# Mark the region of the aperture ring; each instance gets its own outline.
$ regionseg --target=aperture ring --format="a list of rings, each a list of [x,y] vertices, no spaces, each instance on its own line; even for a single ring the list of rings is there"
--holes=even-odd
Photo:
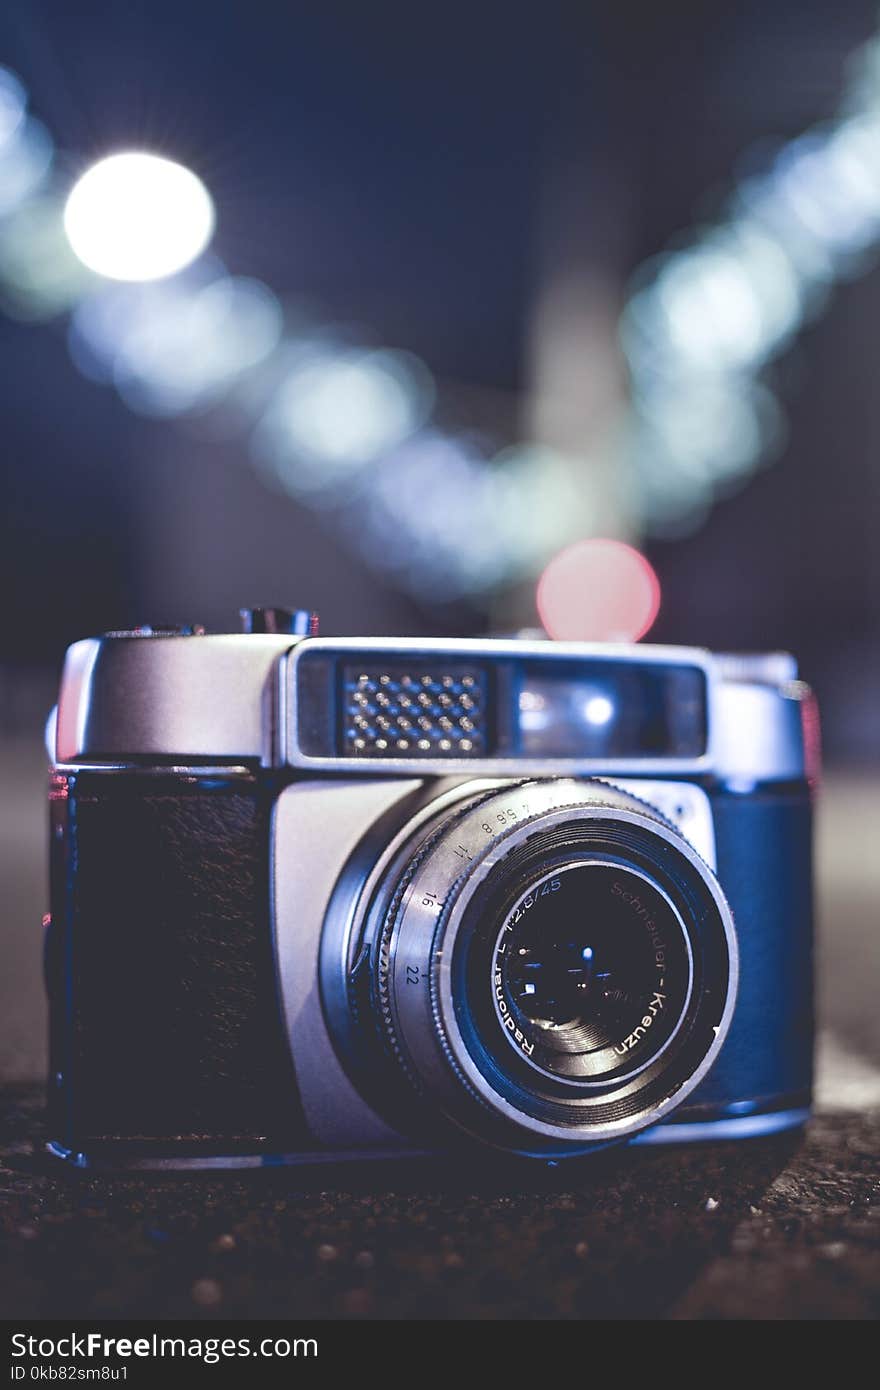
[[[376,946],[373,976],[375,996],[381,1022],[382,1040],[387,1050],[403,1072],[412,1087],[421,1095],[424,1091],[424,1086],[400,1041],[391,1000],[393,986],[392,979],[391,947],[406,893],[439,841],[471,812],[498,796],[499,789],[494,787],[476,796],[466,799],[445,813],[416,850],[398,881],[386,910]],[[451,1059],[457,1078],[474,1100],[485,1106],[483,1099]],[[529,778],[513,785],[518,788],[528,784]]]

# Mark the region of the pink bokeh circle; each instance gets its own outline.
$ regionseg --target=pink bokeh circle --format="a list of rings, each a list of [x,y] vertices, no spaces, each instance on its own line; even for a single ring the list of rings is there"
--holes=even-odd
[[[645,556],[628,544],[608,538],[578,540],[558,553],[547,565],[538,581],[537,604],[540,619],[549,636],[557,640],[635,642],[652,627],[660,606],[660,585],[655,571]]]

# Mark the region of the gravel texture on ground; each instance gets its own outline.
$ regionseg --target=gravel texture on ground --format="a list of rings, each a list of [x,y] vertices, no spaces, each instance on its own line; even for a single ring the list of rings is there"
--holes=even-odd
[[[854,1319],[875,1317],[880,1309],[880,1113],[820,1113],[803,1135],[679,1149],[621,1149],[572,1167],[456,1170],[431,1162],[262,1171],[235,1176],[96,1177],[58,1172],[33,1154],[42,1130],[42,1093],[36,1086],[5,1087],[0,1118],[0,1307],[5,1318],[516,1318]]]

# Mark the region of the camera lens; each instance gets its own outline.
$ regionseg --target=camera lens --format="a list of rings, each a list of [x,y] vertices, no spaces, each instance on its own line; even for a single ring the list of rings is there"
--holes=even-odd
[[[463,1131],[498,1148],[529,1154],[570,1154],[628,1138],[667,1116],[703,1079],[724,1041],[733,1012],[738,952],[730,911],[715,877],[690,844],[657,810],[621,788],[593,780],[548,779],[497,786],[459,784],[420,808],[376,863],[358,908],[348,912],[347,976],[340,996],[337,945],[326,947],[325,1008],[348,1021],[348,1041],[341,1041],[357,1084],[393,1125],[434,1147]]]
[[[506,1040],[530,1063],[550,1076],[594,1080],[627,1071],[655,1057],[666,1043],[682,1010],[690,981],[689,951],[683,922],[668,898],[644,876],[610,862],[568,863],[531,884],[506,915],[495,942],[492,968],[495,1011]]]

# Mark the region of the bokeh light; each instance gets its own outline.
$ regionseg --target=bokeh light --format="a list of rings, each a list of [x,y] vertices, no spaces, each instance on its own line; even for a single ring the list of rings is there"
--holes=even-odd
[[[549,635],[558,640],[633,642],[642,637],[653,624],[660,607],[660,584],[654,571],[646,557],[630,546],[616,540],[595,538],[575,542],[556,555],[544,569],[537,586],[537,607],[542,624]],[[600,723],[603,711],[597,706],[591,714]]]
[[[410,354],[385,350],[350,349],[328,343],[305,343],[294,357],[255,430],[253,445],[257,458],[271,469],[292,496],[325,495],[346,484],[373,459],[387,455],[418,429],[433,405],[434,387],[426,367]]]
[[[228,396],[233,386],[271,355],[282,338],[284,316],[278,299],[263,283],[244,277],[230,277],[220,262],[205,256],[195,265],[171,279],[145,284],[105,284],[82,300],[73,313],[69,334],[70,350],[79,368],[92,379],[114,384],[125,402],[140,414],[172,416],[203,409]]]
[[[14,137],[24,120],[27,102],[26,92],[20,80],[7,68],[0,66],[0,147]]]
[[[85,172],[74,186],[66,203],[64,222],[74,253],[92,270],[108,278],[126,281],[144,281],[165,277],[185,267],[202,252],[214,232],[214,205],[203,183],[193,172],[170,160],[144,152],[124,152],[103,159]]]
[[[26,116],[0,144],[0,218],[8,216],[41,190],[50,172],[54,155],[53,143],[45,127],[38,121]]]
[[[63,205],[57,197],[45,193],[27,200],[0,223],[0,300],[5,311],[15,318],[27,321],[47,320],[70,310],[93,285],[95,277],[72,252],[63,228]]]
[[[523,444],[501,451],[492,461],[486,530],[502,546],[506,559],[503,574],[505,578],[532,575],[562,544],[588,531],[593,519],[591,515],[592,497],[577,461],[547,447]]]
[[[496,585],[507,567],[502,542],[493,525],[491,475],[484,456],[474,441],[426,429],[413,436],[360,477],[359,483],[340,512],[340,519],[351,541],[371,565],[417,595],[439,606]]]
[[[130,327],[114,363],[114,380],[121,397],[137,412],[156,415],[176,415],[205,406],[227,392],[236,379],[259,364],[274,350],[282,333],[282,310],[275,296],[260,281],[225,275],[183,297],[175,312],[144,312]]]

